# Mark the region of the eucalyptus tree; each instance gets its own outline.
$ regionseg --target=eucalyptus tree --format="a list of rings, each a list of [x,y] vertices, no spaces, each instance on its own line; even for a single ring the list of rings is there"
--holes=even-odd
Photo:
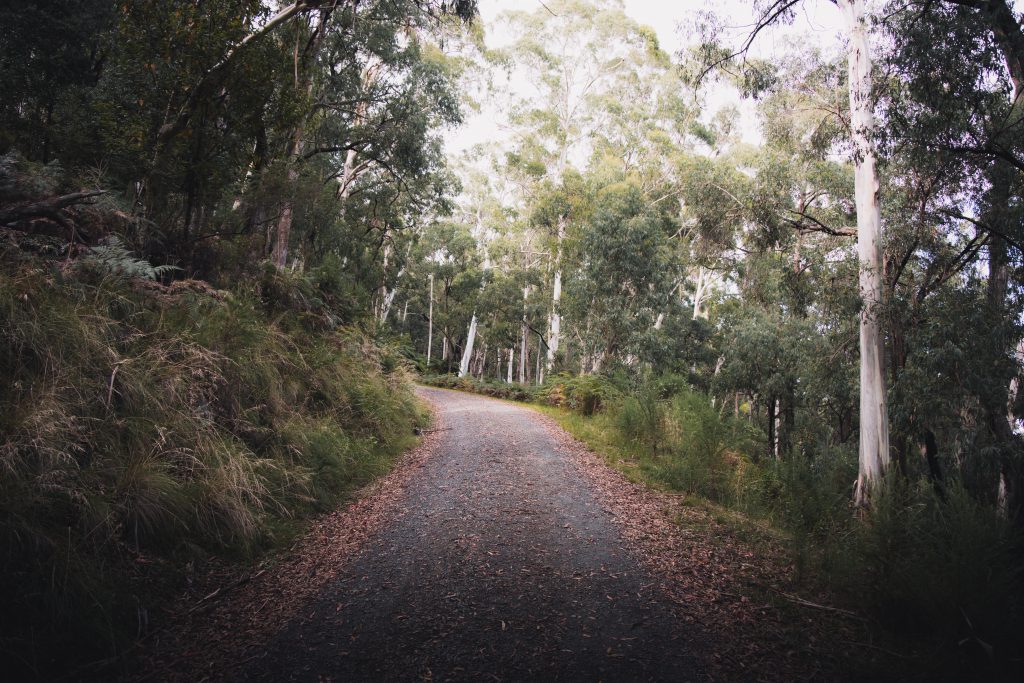
[[[907,200],[913,220],[892,259],[901,265],[892,272],[891,285],[905,309],[905,324],[894,328],[894,362],[905,376],[896,388],[909,407],[901,413],[907,430],[929,435],[929,458],[938,450],[958,454],[954,463],[976,473],[987,469],[986,476],[973,475],[975,490],[997,491],[1004,510],[1020,504],[1020,444],[1014,433],[1017,424],[1012,387],[1020,370],[1015,351],[1020,338],[1020,282],[1014,267],[1022,258],[1024,177],[1024,123],[1021,88],[1024,65],[1024,31],[1019,13],[1000,0],[971,2],[948,0],[888,5],[886,26],[891,44],[884,63],[891,76],[883,101],[888,121],[885,142],[905,170]],[[978,360],[959,373],[945,372],[932,378],[914,366],[931,361],[922,351],[936,344],[923,321],[948,317],[956,300],[963,316],[986,330],[984,348],[973,347],[968,357]],[[966,452],[985,450],[991,456],[966,458]],[[957,376],[957,386],[942,386],[953,377]]]
[[[848,64],[847,81],[849,108],[849,138],[855,171],[855,184],[859,270],[859,290],[862,303],[860,314],[860,462],[856,494],[857,503],[866,503],[871,488],[878,482],[889,461],[889,428],[884,363],[884,337],[880,320],[883,292],[882,233],[880,204],[882,193],[876,166],[874,103],[872,92],[872,62],[865,0],[833,0],[842,16],[848,41]],[[761,32],[776,23],[791,17],[801,0],[771,0],[755,5],[757,16],[754,27],[739,50],[729,50],[720,46],[719,26],[714,22],[705,23],[706,40],[696,49],[705,62],[698,79],[744,55]],[[758,83],[761,79],[760,63],[755,63],[742,80],[746,83]]]
[[[660,55],[652,30],[642,27],[625,14],[621,0],[557,0],[533,12],[515,11],[507,13],[501,20],[508,25],[514,37],[510,45],[491,54],[495,61],[514,64],[513,75],[522,77],[535,87],[535,92],[510,104],[510,124],[515,134],[517,160],[526,166],[539,169],[538,175],[552,185],[558,184],[568,168],[582,164],[579,157],[585,158],[600,120],[600,111],[608,106],[620,77]],[[552,252],[550,275],[551,304],[548,323],[546,368],[550,371],[557,355],[562,334],[563,243],[567,229],[565,216],[551,225]],[[668,64],[661,54],[662,67]]]
[[[303,114],[291,129],[286,153],[289,182],[296,182],[301,165],[315,158],[318,174],[337,180],[339,212],[346,215],[356,194],[389,194],[418,194],[426,199],[437,193],[421,182],[441,166],[439,141],[430,138],[434,129],[461,121],[455,85],[458,70],[441,53],[432,34],[436,27],[430,9],[414,1],[382,1],[366,3],[327,4],[306,21],[302,46],[295,44],[293,96],[303,104]],[[273,261],[283,268],[291,239],[292,207],[286,196],[276,228]]]
[[[613,361],[626,365],[636,361],[645,336],[651,328],[662,304],[666,281],[672,271],[669,241],[677,226],[674,212],[650,205],[637,185],[621,183],[600,189],[593,196],[593,207],[585,227],[572,242],[575,271],[570,292],[572,309],[582,322],[576,336],[579,340],[581,369],[585,372],[599,372]]]

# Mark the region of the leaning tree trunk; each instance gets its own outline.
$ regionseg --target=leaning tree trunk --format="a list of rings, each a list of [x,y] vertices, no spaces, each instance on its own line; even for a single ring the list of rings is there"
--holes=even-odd
[[[462,359],[460,364],[459,377],[463,377],[467,375],[469,371],[470,361],[472,358],[474,344],[477,328],[477,318],[475,314],[472,317],[468,332],[467,340]]]
[[[879,196],[879,182],[875,166],[874,121],[872,99],[871,61],[865,14],[864,0],[836,0],[846,20],[850,44],[848,58],[851,131],[854,149],[859,268],[859,288],[862,305],[860,316],[860,425],[859,468],[856,491],[857,504],[866,504],[871,490],[879,481],[889,462],[889,436],[883,349],[883,337],[880,322],[880,311],[882,287],[881,222]]]

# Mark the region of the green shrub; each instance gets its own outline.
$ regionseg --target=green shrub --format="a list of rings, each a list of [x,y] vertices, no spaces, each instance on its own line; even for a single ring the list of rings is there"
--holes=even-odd
[[[657,400],[653,393],[645,392],[638,395],[625,397],[614,411],[614,423],[623,446],[633,452],[649,452],[653,455],[658,455],[659,448],[666,453],[668,445],[666,441],[667,429],[667,409],[664,403]]]
[[[432,375],[426,374],[418,378],[422,383],[432,386],[469,392],[501,399],[522,402],[531,402],[537,400],[539,395],[538,388],[515,383],[507,383],[490,379],[486,380],[480,380],[469,376],[460,378],[455,375]]]
[[[564,407],[586,416],[592,415],[603,410],[621,397],[621,392],[607,378],[597,375],[568,376],[563,374],[551,379],[541,391],[542,399],[549,405]]]

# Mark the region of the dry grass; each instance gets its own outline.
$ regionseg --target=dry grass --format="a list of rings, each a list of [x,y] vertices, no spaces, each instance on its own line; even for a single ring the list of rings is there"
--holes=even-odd
[[[0,634],[0,655],[19,661],[17,672],[42,676],[78,659],[106,656],[144,630],[158,599],[153,594],[176,580],[177,570],[212,553],[246,557],[291,536],[296,520],[334,505],[388,467],[394,456],[412,443],[413,426],[424,418],[414,400],[403,364],[355,331],[310,329],[304,311],[277,308],[271,321],[266,300],[194,288],[136,287],[126,279],[21,266],[0,274],[0,539],[0,565],[5,579],[0,602],[5,618]],[[290,282],[274,282],[285,291]]]

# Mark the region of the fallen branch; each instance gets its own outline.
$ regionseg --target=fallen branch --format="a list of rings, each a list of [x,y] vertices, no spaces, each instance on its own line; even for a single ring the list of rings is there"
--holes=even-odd
[[[444,431],[448,431],[452,428],[448,427],[449,428],[426,429],[414,428],[414,434],[418,436],[421,435],[439,432]]]
[[[873,644],[869,643],[864,643],[848,640],[843,640],[844,643],[855,646],[875,650],[900,659],[911,659],[908,656]]]
[[[218,588],[201,599],[186,613],[190,614],[205,607],[213,600],[250,581],[256,579],[267,571],[264,569],[253,574],[247,575],[226,586]]]
[[[46,218],[56,223],[73,234],[76,228],[62,212],[70,207],[88,202],[92,198],[106,194],[107,190],[94,190],[77,192],[17,206],[0,209],[0,226],[11,228],[25,232],[32,232],[16,225],[16,223],[41,218]]]
[[[799,605],[812,608],[831,612],[843,615],[860,621],[867,622],[868,620],[862,616],[852,611],[813,602],[783,591],[772,586],[755,581],[749,579],[749,583],[771,591],[779,595],[789,601]]]

